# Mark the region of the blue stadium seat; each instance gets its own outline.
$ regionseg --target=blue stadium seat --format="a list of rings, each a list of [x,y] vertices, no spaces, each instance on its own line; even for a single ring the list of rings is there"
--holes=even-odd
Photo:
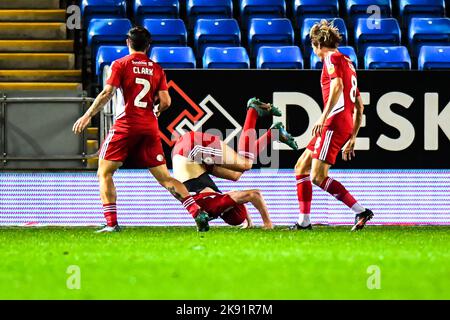
[[[355,51],[353,47],[349,46],[339,46],[338,49],[340,52],[348,56],[352,61],[356,69],[358,69],[358,59]],[[313,69],[322,69],[323,65],[323,63],[319,57],[315,54],[312,51],[310,58],[310,68]]]
[[[115,60],[119,59],[129,54],[128,47],[126,46],[100,46],[97,53],[96,62],[96,74],[97,76],[101,74],[104,67],[104,66],[109,65]]]
[[[355,27],[355,46],[357,50],[358,56],[363,57],[368,46],[391,46],[400,45],[401,39],[401,33],[399,25],[395,18],[385,18],[377,19],[359,18]]]
[[[450,47],[438,46],[422,46],[419,54],[418,61],[418,66],[419,70],[444,70],[442,69],[450,70]]]
[[[304,50],[305,55],[308,56],[311,54],[312,50],[309,34],[310,30],[314,24],[322,20],[318,18],[306,18],[303,22],[301,29],[301,43]],[[333,23],[339,30],[342,36],[342,40],[341,45],[347,45],[348,39],[348,33],[347,28],[343,19],[339,18],[329,19],[329,21],[333,21]]]
[[[399,14],[402,18],[403,23],[402,23],[404,27],[408,26],[411,18],[416,17],[424,17],[428,18],[435,17],[445,17],[445,4],[444,0],[398,0]]]
[[[286,13],[286,5],[284,0],[240,0],[240,9],[241,25],[247,30],[248,21],[252,18],[280,18],[285,17]]]
[[[450,18],[412,18],[409,27],[409,31],[408,35],[409,45],[411,50],[412,56],[417,57],[420,50],[421,46],[426,45],[436,45],[445,46],[450,45]]]
[[[94,18],[117,18],[126,17],[126,0],[81,0],[81,14],[83,18],[83,24],[85,27],[89,25],[90,20]]]
[[[372,9],[376,8],[376,10],[380,9],[380,18],[391,17],[392,7],[391,0],[347,0],[346,4],[347,16],[352,25],[354,26],[359,18],[367,18],[371,16],[374,12]],[[372,6],[371,10],[367,10]]]
[[[197,56],[199,58],[203,56],[204,51],[208,46],[221,47],[227,47],[240,46],[241,38],[241,33],[237,21],[233,19],[198,19],[194,29],[194,44]]]
[[[134,0],[133,11],[135,19],[138,24],[141,24],[145,18],[154,19],[174,19],[179,17],[179,12],[180,8],[179,1],[177,0]]]
[[[367,48],[364,60],[365,60],[365,69],[403,69],[407,70],[411,69],[411,60],[407,48],[403,46],[393,46],[389,47],[369,47]]]
[[[132,27],[131,22],[127,19],[92,19],[89,24],[87,32],[87,43],[91,50],[92,55],[92,59],[95,59],[97,52],[98,47],[101,45],[124,45],[127,37],[128,30]]]
[[[182,19],[144,19],[143,26],[151,33],[152,41],[152,46],[187,46],[187,33],[185,25]]]
[[[261,46],[288,46],[294,44],[294,32],[290,20],[285,18],[277,18],[269,19],[255,18],[250,20],[248,34],[248,42],[250,50],[250,54],[251,58],[256,58],[258,51]]]
[[[233,18],[233,4],[232,0],[187,0],[186,7],[186,11],[188,19],[188,29],[192,29],[195,24],[196,20],[201,18],[208,19],[228,19]]]
[[[329,19],[339,16],[339,4],[338,0],[292,0],[293,6],[293,12],[297,26],[299,29],[302,25],[305,18]]]
[[[164,68],[196,68],[196,62],[194,54],[192,48],[188,47],[155,47],[151,50],[150,59],[151,59],[159,64]]]
[[[303,69],[303,59],[301,53],[300,48],[296,46],[290,46],[270,47],[264,46],[259,49],[257,57],[256,64],[258,69]]]
[[[217,69],[247,69],[250,67],[250,63],[248,55],[246,49],[242,47],[224,47],[220,48],[214,47],[208,47],[205,51],[203,57],[203,68],[206,69],[216,68]]]

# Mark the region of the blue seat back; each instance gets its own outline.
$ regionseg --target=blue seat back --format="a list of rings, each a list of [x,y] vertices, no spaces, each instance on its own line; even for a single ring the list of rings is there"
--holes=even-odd
[[[359,18],[368,18],[379,11],[381,18],[391,17],[392,9],[392,4],[391,0],[347,0],[346,5],[347,16],[349,17],[349,22],[354,26]]]
[[[145,18],[154,19],[175,19],[179,17],[180,4],[178,0],[134,0],[133,11],[134,16],[137,23],[141,25]]]
[[[240,9],[241,25],[247,30],[249,19],[254,18],[280,18],[285,17],[286,13],[286,4],[284,0],[240,0]]]
[[[159,46],[186,46],[187,42],[187,31],[183,20],[179,19],[143,19],[143,26],[151,33],[152,41],[152,45]]]
[[[201,18],[208,19],[229,19],[233,18],[233,4],[232,0],[187,0],[186,6],[186,10],[188,19],[188,29],[193,29],[196,20]]]
[[[368,47],[364,58],[365,62],[365,69],[400,69],[409,70],[411,67],[411,60],[407,48],[403,46],[393,46],[391,47]]]
[[[264,19],[258,18],[250,19],[248,34],[248,42],[251,52],[250,56],[253,58],[257,56],[258,50],[261,46],[277,46],[294,45],[294,34],[292,25],[289,19],[283,18]]]
[[[405,27],[409,25],[411,18],[416,17],[428,17],[426,18],[435,17],[445,17],[445,0],[398,0],[399,14],[402,18],[402,25]]]
[[[401,39],[401,33],[399,25],[395,18],[385,18],[377,19],[359,18],[355,28],[355,44],[359,56],[363,57],[368,46],[393,46],[400,45]]]
[[[312,49],[309,35],[311,27],[322,20],[318,18],[305,18],[303,22],[301,29],[301,43],[304,50],[305,55],[308,56],[312,53]],[[342,36],[342,40],[341,45],[347,45],[348,39],[348,33],[346,25],[343,19],[339,18],[328,19],[333,22],[334,26],[338,28],[340,33]]]
[[[130,21],[127,19],[120,18],[122,19],[92,19],[89,24],[87,32],[87,43],[91,50],[92,56],[93,61],[97,54],[97,50],[100,45],[126,45],[127,34],[129,30],[132,26]]]
[[[339,4],[338,0],[292,0],[293,9],[293,13],[295,18],[296,26],[300,29],[305,18],[331,19],[339,16]]]
[[[339,46],[338,49],[341,53],[348,56],[352,61],[355,67],[355,69],[358,69],[358,59],[355,51],[353,47],[349,46]],[[323,63],[319,57],[312,52],[310,58],[310,68],[313,69],[322,69],[323,65]]]
[[[81,14],[83,18],[83,26],[86,27],[88,26],[90,21],[95,18],[119,18],[126,17],[127,4],[125,0],[82,0],[80,6]]]
[[[408,39],[410,48],[413,56],[417,57],[420,50],[421,46],[426,45],[450,45],[450,18],[412,18],[409,26]]]
[[[270,47],[264,46],[259,49],[257,57],[256,64],[258,69],[303,69],[303,60],[301,52],[299,47],[295,46],[288,46]]]
[[[129,54],[128,46],[100,46],[98,49],[96,59],[96,75],[99,76],[102,72],[104,66],[109,65],[114,61],[123,57]]]
[[[192,48],[188,47],[153,47],[151,51],[150,58],[151,59],[159,64],[164,68],[196,68],[196,62],[194,54]]]
[[[250,65],[249,57],[245,48],[241,47],[225,47],[221,48],[213,47],[208,47],[205,51],[203,57],[203,68],[206,69],[216,68],[217,69],[248,69]]]
[[[419,54],[418,61],[418,66],[419,70],[450,70],[450,47],[438,46],[422,46]]]
[[[194,29],[194,46],[198,57],[202,57],[205,49],[209,46],[222,47],[227,47],[240,46],[241,40],[241,34],[238,23],[235,19],[198,19]]]

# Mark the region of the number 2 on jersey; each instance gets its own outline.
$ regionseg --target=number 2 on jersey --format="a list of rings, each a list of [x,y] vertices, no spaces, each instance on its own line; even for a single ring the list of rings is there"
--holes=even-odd
[[[147,107],[147,102],[146,102],[141,101],[149,92],[151,88],[151,85],[149,81],[143,78],[136,78],[135,81],[136,84],[140,84],[144,86],[143,88],[136,97],[134,101],[134,104],[136,107],[145,108]]]

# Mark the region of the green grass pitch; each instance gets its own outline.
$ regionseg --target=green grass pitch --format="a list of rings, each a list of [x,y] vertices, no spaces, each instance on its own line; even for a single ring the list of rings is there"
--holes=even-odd
[[[106,234],[94,234],[92,228],[0,228],[0,299],[450,299],[450,227],[392,227],[370,226],[360,232],[351,234],[348,227],[317,227],[311,231],[289,232],[279,228],[269,231],[258,229],[246,230],[224,227],[212,227],[209,233],[199,234],[191,227],[154,227],[126,228],[122,233]],[[68,289],[67,283],[74,280],[71,265],[79,267],[79,289]],[[376,286],[378,278],[380,287],[369,289],[368,283]]]

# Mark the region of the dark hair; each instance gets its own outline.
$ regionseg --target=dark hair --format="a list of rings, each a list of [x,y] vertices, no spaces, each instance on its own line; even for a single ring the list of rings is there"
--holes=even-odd
[[[129,30],[128,35],[127,33],[128,38],[130,41],[131,48],[134,50],[143,52],[146,51],[151,43],[151,35],[149,31],[145,28],[140,26],[136,26]]]
[[[342,35],[339,32],[338,28],[334,26],[333,21],[322,20],[317,23],[311,28],[310,33],[310,38],[313,45],[317,47],[337,48],[342,39]]]

